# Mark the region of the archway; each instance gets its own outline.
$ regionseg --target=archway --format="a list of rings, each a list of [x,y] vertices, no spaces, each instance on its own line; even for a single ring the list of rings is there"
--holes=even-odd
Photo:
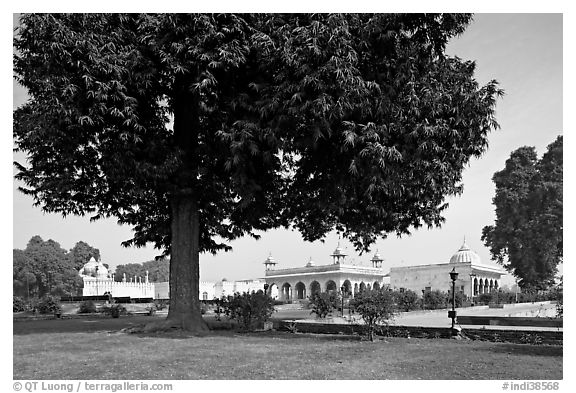
[[[333,292],[337,291],[337,287],[335,282],[332,280],[330,280],[326,282],[326,292]]]
[[[351,283],[347,278],[343,283],[344,290],[346,295],[348,295],[352,293],[352,287]]]
[[[379,283],[378,282],[374,282],[373,287],[374,290],[380,290],[380,288],[381,288]]]
[[[489,284],[488,279],[485,279],[484,282],[484,293],[489,293]]]
[[[282,300],[286,301],[290,301],[292,298],[292,289],[290,284],[288,283],[284,283],[282,287]]]
[[[274,299],[278,299],[280,294],[279,295],[279,291],[280,293],[278,285],[276,283],[272,283],[271,285],[270,283],[268,290],[267,289],[267,294]]]
[[[366,284],[362,281],[360,284],[359,288],[359,292],[361,293],[365,291],[366,289]]]
[[[476,278],[474,278],[473,289],[473,296],[477,296],[478,294],[478,279]]]
[[[359,291],[358,283],[355,283],[354,286],[354,295],[356,295]]]
[[[366,288],[369,292],[372,288],[371,287],[371,285],[369,282],[366,286]]]
[[[479,280],[479,285],[478,283],[479,287],[478,294],[483,294],[484,292],[484,287],[483,280],[481,277]]]
[[[318,294],[321,292],[321,286],[319,282],[317,281],[312,281],[310,285],[310,292],[311,296],[315,296],[313,295]]]
[[[493,282],[492,278],[491,280],[490,278],[489,285],[489,292],[492,293],[494,289]]]
[[[296,298],[300,300],[306,298],[306,290],[305,286],[302,282],[298,282],[295,286],[296,294]]]

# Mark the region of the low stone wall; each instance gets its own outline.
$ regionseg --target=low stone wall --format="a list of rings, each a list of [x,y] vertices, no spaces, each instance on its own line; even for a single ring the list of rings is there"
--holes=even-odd
[[[506,330],[502,329],[471,329],[467,328],[462,330],[462,335],[466,338],[473,340],[480,340],[498,342],[505,342],[531,344],[563,345],[563,332],[559,331]],[[294,321],[282,321],[275,322],[274,328],[284,331],[293,331],[304,333],[329,334],[350,335],[363,335],[366,331],[366,325],[346,324],[322,323],[305,323]],[[382,336],[399,337],[426,338],[450,338],[450,328],[402,326],[389,326],[380,328],[377,334]]]

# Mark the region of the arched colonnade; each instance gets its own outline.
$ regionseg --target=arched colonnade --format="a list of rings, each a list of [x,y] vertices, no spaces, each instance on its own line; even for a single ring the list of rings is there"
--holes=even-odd
[[[315,279],[311,280],[285,281],[273,282],[269,284],[268,294],[278,293],[278,299],[284,301],[303,300],[308,298],[317,293],[324,292],[340,292],[343,286],[347,297],[354,297],[356,294],[365,290],[379,289],[383,286],[383,282],[376,280],[372,281],[364,280],[354,280],[347,279],[343,280],[325,279]]]

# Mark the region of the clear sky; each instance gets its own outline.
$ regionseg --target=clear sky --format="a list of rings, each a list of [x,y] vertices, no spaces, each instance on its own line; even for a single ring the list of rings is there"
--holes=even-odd
[[[492,175],[503,167],[511,152],[521,146],[534,146],[540,155],[563,132],[562,115],[562,44],[563,19],[561,14],[476,14],[473,22],[463,35],[453,40],[447,50],[449,54],[477,62],[476,78],[482,84],[492,79],[497,79],[507,94],[497,102],[497,117],[501,129],[491,133],[489,150],[479,159],[473,159],[463,173],[464,193],[459,197],[448,199],[450,206],[445,214],[446,221],[442,228],[430,230],[422,229],[400,239],[394,236],[376,242],[371,254],[358,255],[349,242],[342,240],[341,244],[355,263],[367,265],[376,248],[385,260],[384,270],[397,266],[447,262],[452,254],[458,250],[465,236],[469,246],[478,253],[484,263],[491,263],[489,252],[480,239],[482,227],[493,223],[494,217]],[[113,220],[90,223],[88,217],[69,217],[63,220],[60,215],[42,213],[40,208],[32,206],[32,199],[18,192],[13,182],[13,248],[24,248],[32,236],[39,235],[45,240],[52,239],[60,243],[63,248],[70,249],[81,239],[100,250],[102,261],[111,265],[147,261],[160,253],[151,247],[139,249],[127,249],[120,246],[121,241],[131,238],[130,228],[120,226]],[[263,262],[270,252],[279,263],[278,268],[304,266],[310,257],[318,264],[330,263],[330,255],[338,243],[338,236],[333,232],[324,242],[305,243],[297,231],[273,230],[262,234],[260,241],[245,238],[232,242],[233,251],[216,255],[204,254],[200,257],[200,280],[215,281],[224,278],[231,280],[263,277]],[[26,98],[25,92],[14,82],[13,95],[13,108],[21,105]]]

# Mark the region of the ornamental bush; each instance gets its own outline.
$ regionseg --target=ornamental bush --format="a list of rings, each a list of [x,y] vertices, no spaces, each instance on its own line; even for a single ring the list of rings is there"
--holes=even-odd
[[[421,301],[417,293],[411,290],[407,290],[403,291],[396,291],[392,292],[394,296],[398,311],[408,312],[420,308]]]
[[[96,313],[97,309],[96,305],[92,300],[88,300],[81,303],[79,308],[78,313]]]
[[[368,329],[367,333],[370,341],[374,341],[374,333],[377,327],[382,324],[386,324],[387,326],[389,320],[392,319],[397,312],[397,308],[394,293],[386,290],[366,290],[357,294],[355,298],[351,300],[355,311],[361,315]]]
[[[26,311],[29,307],[28,308],[28,303],[23,297],[15,296],[13,298],[13,312],[21,312]]]
[[[425,309],[437,309],[446,308],[448,304],[448,294],[439,290],[435,290],[431,291],[426,291],[424,294],[424,305]]]
[[[60,301],[59,297],[49,295],[40,299],[37,306],[38,312],[41,314],[54,314],[61,313],[61,308]]]
[[[268,321],[274,311],[274,302],[272,298],[260,290],[260,291],[249,293],[235,293],[233,297],[227,299],[224,305],[225,309],[225,313],[229,319],[235,319],[244,330],[253,330],[262,326],[264,322]]]
[[[316,293],[310,297],[311,314],[316,314],[318,318],[324,318],[334,310],[338,307],[339,299],[338,295],[333,292],[323,292],[319,293]]]

